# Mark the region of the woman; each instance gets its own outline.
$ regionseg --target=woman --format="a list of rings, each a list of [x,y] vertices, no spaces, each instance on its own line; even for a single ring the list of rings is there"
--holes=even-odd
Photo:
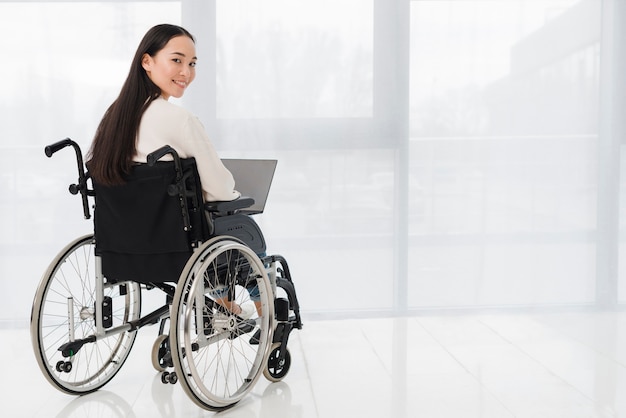
[[[206,201],[230,201],[240,196],[234,189],[234,180],[232,175],[221,162],[200,121],[187,110],[168,102],[169,97],[181,98],[195,77],[196,54],[194,37],[186,30],[176,25],[162,24],[151,28],[145,35],[138,48],[132,61],[130,71],[118,97],[108,109],[99,125],[88,156],[88,165],[91,176],[102,185],[118,185],[124,183],[124,176],[129,174],[134,163],[145,163],[147,154],[167,144],[175,149],[182,158],[195,157]]]
[[[196,54],[194,37],[186,30],[176,25],[162,24],[152,28],[146,33],[137,50],[132,62],[129,74],[118,97],[108,109],[99,125],[89,153],[87,165],[92,178],[100,184],[107,186],[121,185],[136,163],[146,163],[147,154],[167,145],[175,149],[181,158],[195,157],[205,201],[229,201],[239,197],[239,192],[235,191],[233,177],[220,160],[203,127],[197,118],[185,109],[168,102],[169,97],[181,98],[195,77]],[[254,306],[240,306],[226,297],[227,292],[223,290],[216,292],[217,301],[232,312],[243,317],[250,317],[255,310]],[[251,297],[258,304],[258,296],[251,290]]]

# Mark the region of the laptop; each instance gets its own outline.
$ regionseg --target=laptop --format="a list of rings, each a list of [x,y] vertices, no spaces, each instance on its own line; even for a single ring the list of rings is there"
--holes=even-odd
[[[263,213],[277,164],[277,160],[254,159],[222,159],[223,163],[232,174],[235,180],[235,189],[240,192],[242,196],[254,198],[255,202],[254,205],[239,212],[250,215]]]

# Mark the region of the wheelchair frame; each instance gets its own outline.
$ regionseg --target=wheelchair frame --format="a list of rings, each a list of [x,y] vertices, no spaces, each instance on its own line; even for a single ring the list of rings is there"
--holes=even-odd
[[[242,239],[227,235],[214,236],[204,242],[193,242],[193,251],[175,285],[164,282],[147,283],[110,281],[103,274],[101,257],[96,255],[94,234],[89,234],[73,240],[55,257],[43,275],[35,295],[31,315],[31,340],[38,364],[46,379],[59,390],[72,394],[86,394],[97,390],[109,382],[121,368],[128,356],[140,328],[160,323],[158,336],[152,348],[152,366],[162,374],[162,383],[175,383],[180,379],[183,389],[196,404],[208,410],[219,411],[232,407],[249,392],[262,374],[272,382],[281,381],[290,369],[291,358],[287,345],[291,330],[302,328],[299,306],[289,268],[285,259],[281,255],[258,256]],[[67,138],[44,148],[48,157],[69,145],[75,150],[79,176],[77,184],[70,185],[69,193],[81,195],[85,220],[91,218],[88,197],[94,197],[96,192],[88,187],[89,176],[84,167],[80,146]],[[166,146],[148,155],[148,165],[152,166],[167,153],[173,156],[177,179],[170,189],[170,194],[178,193],[185,232],[191,228],[186,186],[179,157],[175,150]],[[217,276],[227,278],[228,300],[242,304],[251,302],[245,288],[255,288],[259,295],[255,313],[248,319],[234,314],[221,305],[212,288],[218,284]],[[212,202],[204,206],[211,220],[233,217],[238,211],[255,203],[249,197],[230,202]],[[141,317],[141,289],[149,290],[157,288],[166,294],[166,304]],[[287,297],[277,297],[277,288],[281,288]],[[166,325],[169,319],[169,335]]]

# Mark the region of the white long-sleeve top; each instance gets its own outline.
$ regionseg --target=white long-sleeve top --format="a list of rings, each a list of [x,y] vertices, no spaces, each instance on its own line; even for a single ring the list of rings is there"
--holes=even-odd
[[[202,186],[205,201],[230,201],[239,197],[240,193],[234,190],[235,184],[233,176],[220,159],[203,126],[197,117],[185,109],[162,98],[157,98],[149,106],[144,113],[140,125],[136,145],[137,152],[132,161],[146,163],[148,154],[166,145],[170,146],[175,149],[181,158],[195,157]],[[163,159],[172,159],[170,154]]]

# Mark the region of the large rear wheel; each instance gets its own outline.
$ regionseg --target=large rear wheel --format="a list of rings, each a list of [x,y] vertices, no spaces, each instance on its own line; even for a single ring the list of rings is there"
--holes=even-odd
[[[263,264],[256,254],[248,247],[236,239],[228,237],[218,237],[204,244],[189,260],[178,283],[172,306],[170,337],[173,363],[181,385],[193,401],[205,409],[217,411],[229,408],[241,400],[253,387],[263,372],[272,339],[274,314],[273,293]],[[225,297],[253,315],[247,318],[236,314],[224,307]]]
[[[138,318],[140,314],[141,297],[139,283],[103,284],[104,298],[101,304],[96,303],[96,269],[95,244],[93,235],[86,235],[75,240],[65,247],[52,262],[44,274],[35,295],[31,315],[31,340],[38,365],[49,382],[62,391],[73,394],[83,394],[95,391],[110,381],[119,370],[128,356],[136,337],[136,331],[124,331],[105,337],[93,338],[96,334],[96,311],[101,308],[106,328],[112,328]]]

